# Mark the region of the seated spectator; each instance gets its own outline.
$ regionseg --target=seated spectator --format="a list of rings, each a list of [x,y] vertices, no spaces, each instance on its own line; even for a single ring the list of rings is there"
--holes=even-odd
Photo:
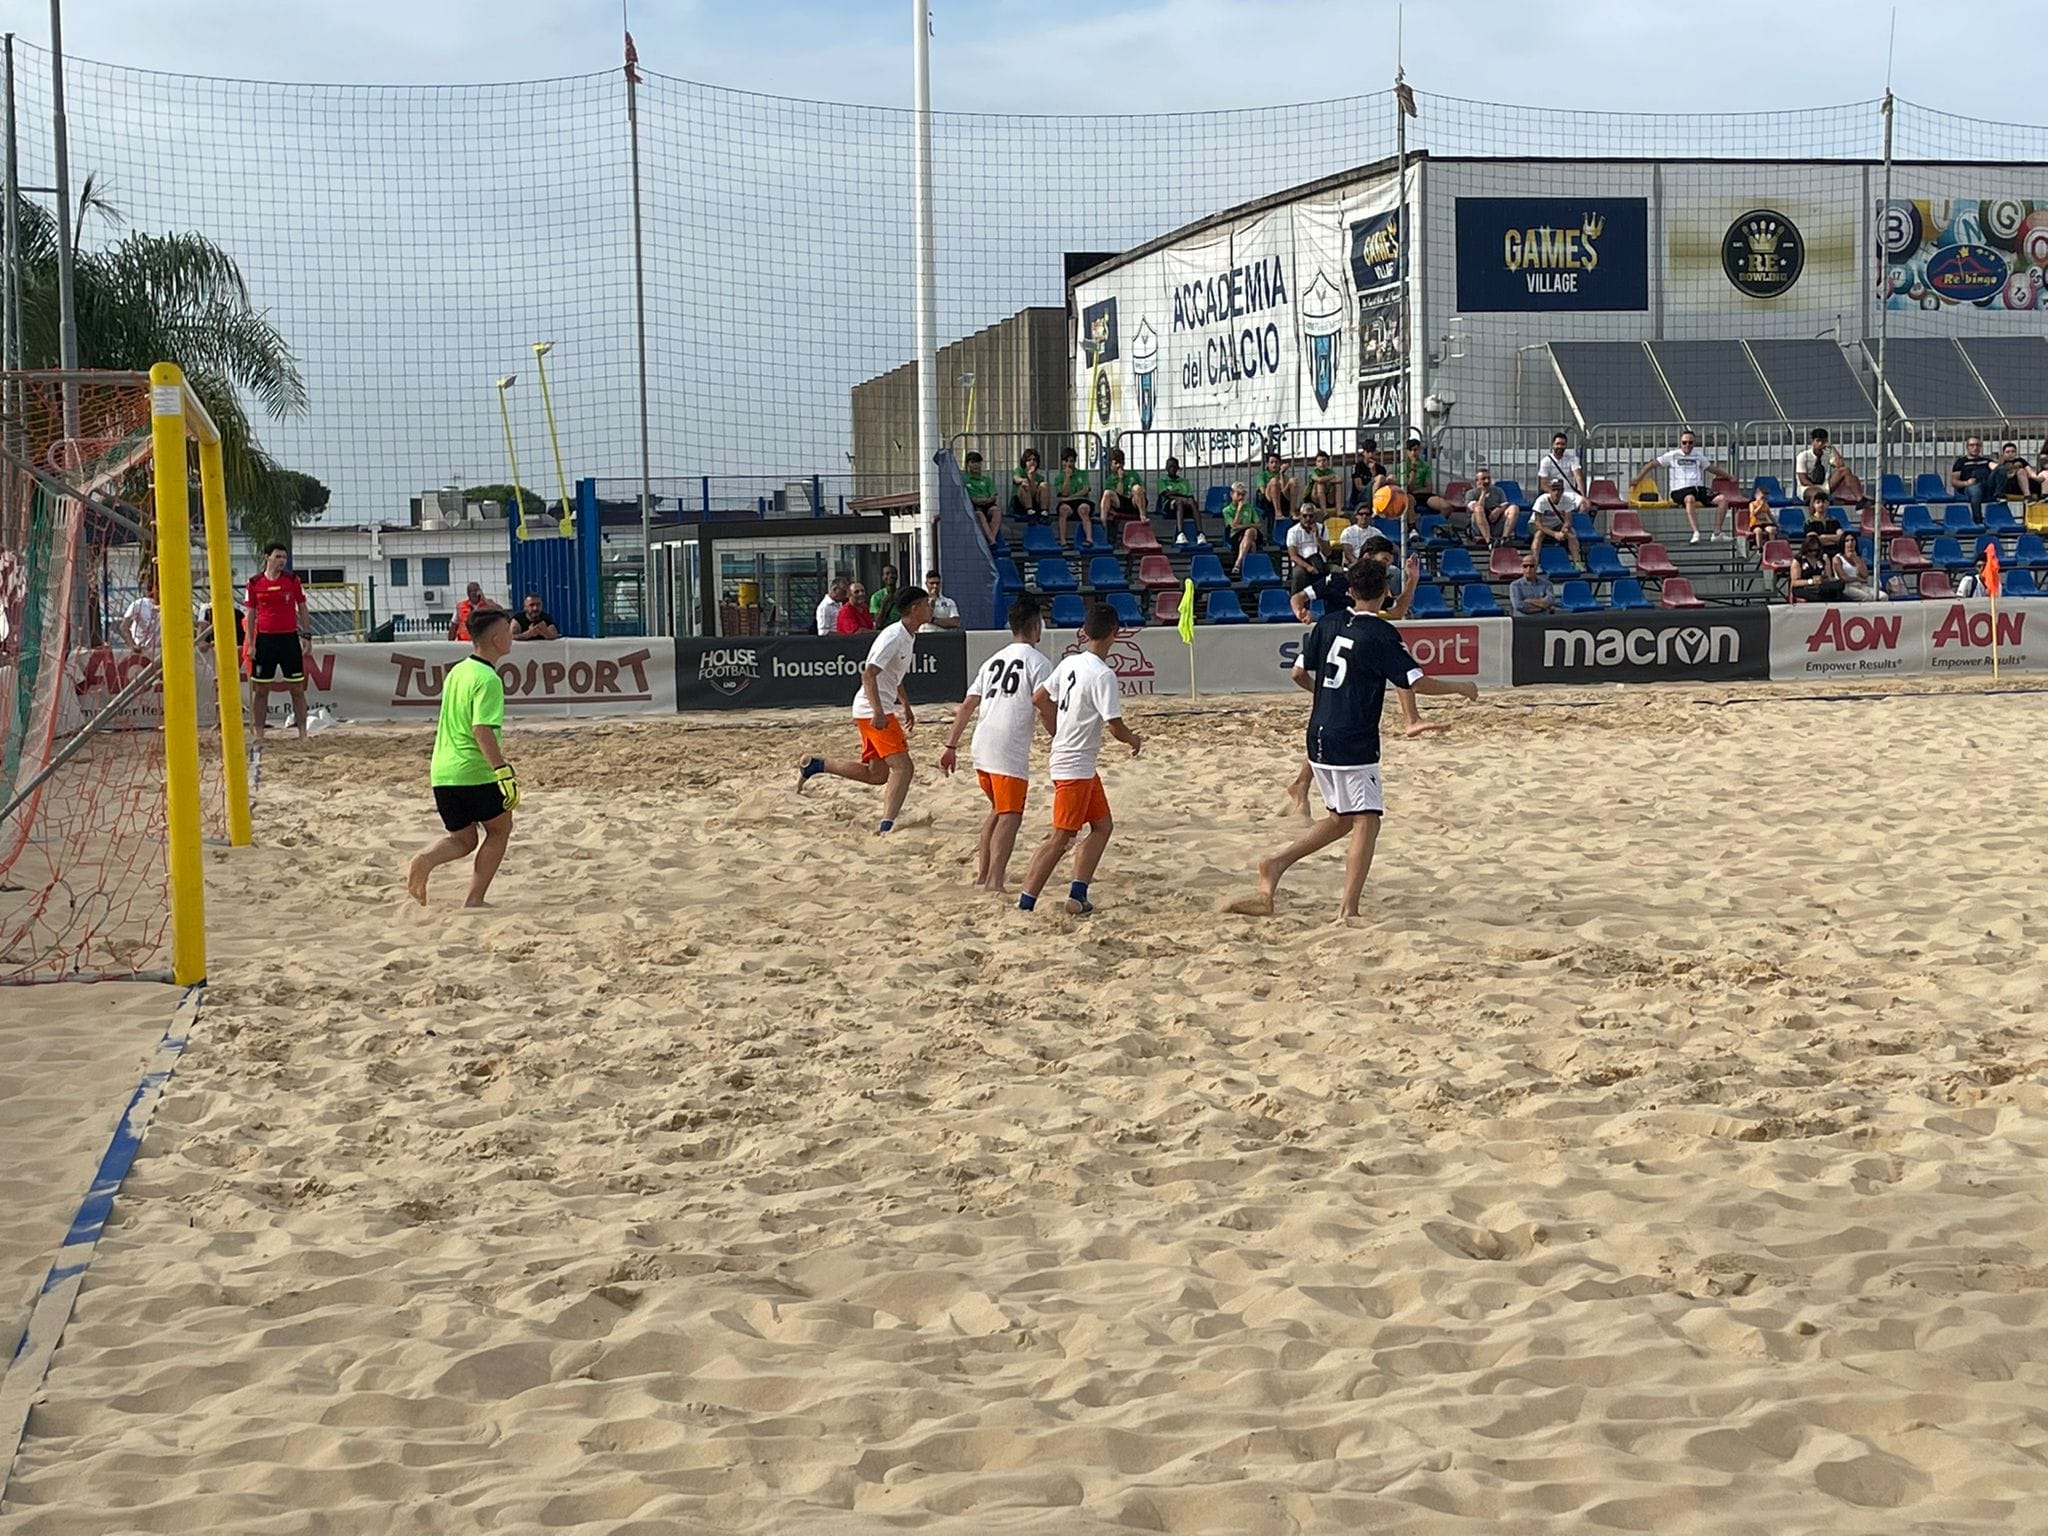
[[[1586,505],[1587,494],[1582,465],[1577,453],[1569,448],[1567,434],[1561,431],[1553,433],[1550,446],[1539,462],[1537,473],[1539,496],[1533,510],[1544,510],[1562,513],[1567,524],[1572,516]]]
[[[1290,591],[1298,592],[1328,572],[1329,565],[1322,541],[1318,510],[1305,502],[1297,511],[1295,520],[1287,531],[1285,543]]]
[[[1064,546],[1067,542],[1067,529],[1070,521],[1077,515],[1086,541],[1092,543],[1095,506],[1091,493],[1090,476],[1078,468],[1076,451],[1070,447],[1062,450],[1060,457],[1060,467],[1055,486],[1057,501],[1056,539]]]
[[[1509,503],[1505,495],[1494,482],[1489,469],[1483,466],[1476,470],[1465,504],[1470,530],[1476,530],[1485,547],[1490,550],[1498,543],[1510,542],[1520,509]]]
[[[1553,585],[1540,569],[1537,556],[1532,550],[1522,561],[1523,576],[1510,584],[1509,595],[1512,612],[1517,615],[1545,614],[1556,611],[1557,598]]]
[[[1697,448],[1697,436],[1691,429],[1682,429],[1678,447],[1646,462],[1633,477],[1633,483],[1639,483],[1660,466],[1668,471],[1667,498],[1683,510],[1690,530],[1690,543],[1698,544],[1702,538],[1697,516],[1710,504],[1715,511],[1712,535],[1715,540],[1722,539],[1730,505],[1728,497],[1709,492],[1714,475],[1726,473]]]
[[[1257,475],[1255,503],[1258,511],[1270,519],[1276,535],[1293,520],[1300,498],[1300,485],[1286,469],[1284,458],[1277,450],[1267,452],[1264,469]]]
[[[1197,506],[1190,483],[1183,474],[1177,457],[1168,457],[1158,487],[1161,514],[1174,516],[1176,530],[1175,545],[1183,548],[1189,543],[1188,524],[1194,524],[1196,542],[1202,540],[1197,513]]]
[[[847,599],[838,611],[835,620],[835,633],[844,636],[873,631],[876,627],[867,592],[863,584],[856,581],[849,584]]]
[[[1575,565],[1582,563],[1580,542],[1569,515],[1563,511],[1553,499],[1546,496],[1538,498],[1537,506],[1531,508],[1532,545],[1531,554],[1539,556],[1546,542],[1564,542]]]
[[[552,641],[560,638],[556,625],[544,608],[538,593],[529,592],[525,596],[521,608],[513,617],[513,638],[515,642],[528,641]]]
[[[815,630],[818,635],[826,636],[838,633],[837,620],[840,609],[850,598],[850,578],[843,573],[833,575],[827,588],[825,596],[817,606],[815,617]]]
[[[2042,494],[2048,495],[2048,440],[2044,440],[2034,464],[2037,487]]]
[[[971,451],[965,456],[963,480],[977,523],[987,541],[992,544],[1000,537],[1002,519],[992,478],[986,473],[983,457],[979,452]]]
[[[1343,502],[1342,484],[1338,471],[1332,466],[1330,453],[1320,450],[1315,454],[1306,489],[1306,503],[1325,514],[1335,513],[1341,510]]]
[[[1109,452],[1107,482],[1101,498],[1102,516],[1106,527],[1117,518],[1141,518],[1146,516],[1146,490],[1142,475],[1127,468],[1125,452],[1120,448],[1114,448]]]
[[[1789,596],[1792,602],[1824,602],[1841,600],[1844,583],[1834,575],[1831,558],[1823,547],[1820,534],[1809,530],[1796,552],[1788,578]]]
[[[1869,567],[1862,559],[1853,541],[1847,541],[1829,557],[1829,575],[1841,584],[1842,597],[1847,601],[1866,602],[1875,600],[1875,591],[1870,581],[1871,573]]]
[[[1810,489],[1806,496],[1807,533],[1819,535],[1824,552],[1831,553],[1840,548],[1847,538],[1847,529],[1832,510],[1827,489],[1821,485]]]
[[[1847,466],[1839,450],[1833,447],[1827,429],[1816,427],[1810,433],[1809,446],[1798,454],[1795,463],[1796,488],[1802,499],[1810,503],[1814,491],[1822,492],[1823,500],[1861,507],[1867,500],[1863,485]]]
[[[1041,460],[1037,448],[1026,448],[1021,454],[1018,467],[1013,473],[1012,513],[1031,522],[1044,522],[1050,510],[1049,489],[1041,471]]]
[[[2017,452],[2016,443],[2009,441],[2002,444],[2000,459],[1994,467],[1992,496],[2003,499],[2031,499],[2045,483]]]
[[[1353,508],[1351,525],[1343,530],[1341,538],[1343,564],[1348,567],[1362,555],[1366,541],[1373,533],[1371,519],[1372,515],[1370,503],[1362,503]]]
[[[1237,481],[1230,486],[1230,499],[1223,512],[1226,544],[1233,550],[1232,578],[1240,576],[1244,557],[1262,547],[1262,521],[1258,510],[1249,503],[1245,482]]]
[[[1954,460],[1949,478],[1951,490],[1966,500],[1974,511],[1980,511],[1987,500],[1995,498],[1991,494],[1993,463],[1983,454],[1981,439],[1975,435],[1966,439],[1964,453]]]
[[[959,629],[961,625],[957,603],[942,592],[942,575],[934,570],[928,577],[926,589],[930,599],[930,616],[925,623],[931,626],[942,629]]]
[[[1361,442],[1359,456],[1352,470],[1350,508],[1371,507],[1374,492],[1379,482],[1387,474],[1375,439],[1367,438]]]
[[[1747,509],[1749,524],[1748,536],[1756,549],[1760,550],[1765,543],[1779,536],[1779,525],[1775,510],[1771,505],[1767,490],[1760,483],[1754,487]]]
[[[1423,445],[1420,436],[1408,439],[1394,477],[1417,511],[1449,516],[1452,509],[1447,501],[1435,494],[1433,464],[1422,452]]]

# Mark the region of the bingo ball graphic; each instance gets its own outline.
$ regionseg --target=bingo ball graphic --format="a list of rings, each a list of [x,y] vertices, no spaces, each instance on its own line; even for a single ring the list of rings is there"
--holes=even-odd
[[[1912,286],[1912,276],[1906,267],[1893,265],[1887,268],[1885,290],[1887,298],[1909,291]]]
[[[1987,243],[1976,208],[1964,205],[1954,205],[1950,218],[1936,244],[1944,246],[1959,245],[1977,245]]]
[[[2018,237],[2017,247],[2021,259],[2034,267],[2048,269],[2048,208],[2031,212],[2022,222]]]
[[[2033,269],[2023,268],[2015,271],[2010,275],[2004,287],[2004,307],[2010,310],[2030,310],[2036,308],[2039,279],[2039,274]]]
[[[1913,203],[1894,199],[1884,207],[1881,223],[1881,245],[1886,256],[1893,260],[1903,259],[1923,243],[1925,230],[1919,210]]]
[[[1985,241],[2007,251],[2015,250],[2025,220],[2033,210],[2030,204],[2019,199],[1998,198],[1983,200],[1978,207],[1978,216]]]

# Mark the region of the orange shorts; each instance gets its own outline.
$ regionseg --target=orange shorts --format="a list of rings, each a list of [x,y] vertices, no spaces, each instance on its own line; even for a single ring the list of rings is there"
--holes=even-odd
[[[891,714],[879,722],[863,719],[856,719],[862,747],[860,762],[864,763],[908,752],[907,740],[899,723]]]
[[[1056,781],[1051,824],[1058,830],[1079,831],[1110,816],[1110,808],[1099,776],[1083,781]]]
[[[1021,814],[1025,808],[1028,786],[1026,779],[978,771],[978,782],[996,814]]]

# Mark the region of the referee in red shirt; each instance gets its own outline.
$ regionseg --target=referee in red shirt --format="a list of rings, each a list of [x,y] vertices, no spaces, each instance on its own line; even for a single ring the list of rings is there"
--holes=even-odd
[[[299,739],[307,738],[307,708],[304,655],[311,636],[306,593],[298,577],[286,569],[288,552],[285,546],[274,542],[265,548],[263,569],[247,583],[248,655],[252,685],[252,728],[254,744],[260,748],[265,734],[269,694],[278,685],[288,689]]]

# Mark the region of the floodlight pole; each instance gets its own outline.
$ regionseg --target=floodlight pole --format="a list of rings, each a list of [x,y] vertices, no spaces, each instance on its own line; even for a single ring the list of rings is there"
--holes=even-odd
[[[919,479],[918,548],[920,581],[936,567],[936,531],[939,496],[939,478],[936,456],[940,446],[938,370],[936,352],[937,322],[935,232],[933,195],[930,71],[930,26],[926,0],[912,0],[914,23],[914,186],[915,344],[917,360],[917,444]]]
[[[55,189],[57,205],[59,334],[60,367],[68,373],[80,367],[75,304],[73,232],[64,87],[61,0],[50,0],[53,142]],[[79,436],[79,398],[77,382],[65,382],[62,387],[63,430],[67,439]]]
[[[1890,304],[1890,257],[1885,245],[1884,225],[1891,206],[1892,187],[1894,98],[1888,84],[1881,108],[1883,124],[1883,181],[1877,225],[1877,323],[1878,341],[1874,392],[1877,436],[1877,486],[1872,532],[1871,586],[1874,600],[1883,600],[1884,514],[1886,508],[1884,486],[1890,463],[1886,400],[1886,350]]]
[[[631,33],[625,33],[625,72],[627,114],[629,122],[640,453],[640,516],[642,539],[641,587],[641,617],[643,633],[651,636],[657,633],[653,587],[651,455],[645,276],[639,118],[637,109],[638,59]],[[602,633],[601,601],[593,628]]]

